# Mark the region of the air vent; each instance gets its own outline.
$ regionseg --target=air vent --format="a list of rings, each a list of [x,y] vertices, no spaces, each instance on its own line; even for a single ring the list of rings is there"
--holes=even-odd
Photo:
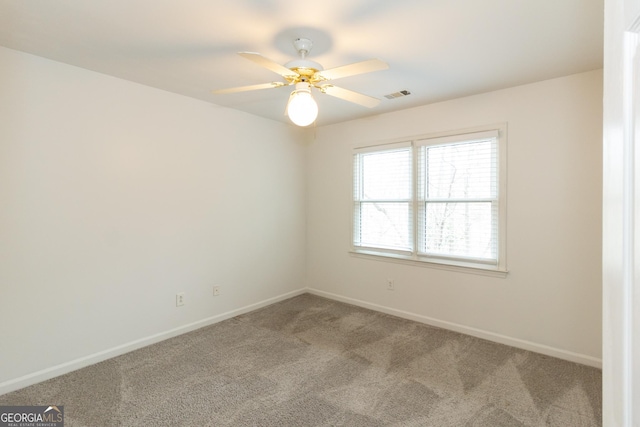
[[[410,95],[411,93],[410,91],[406,90],[402,90],[400,91],[386,95],[384,96],[388,99],[393,99]]]

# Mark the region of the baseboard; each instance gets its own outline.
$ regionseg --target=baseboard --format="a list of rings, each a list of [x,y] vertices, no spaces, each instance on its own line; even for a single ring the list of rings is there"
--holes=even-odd
[[[430,325],[499,343],[561,359],[586,365],[602,369],[602,360],[597,358],[519,339],[462,325],[392,308],[311,288],[307,288],[307,292],[315,295],[392,315]]]
[[[8,393],[76,370],[156,343],[194,330],[220,322],[228,319],[302,294],[307,292],[316,295],[407,319],[503,344],[602,369],[602,360],[597,358],[506,336],[466,326],[392,308],[311,288],[307,288],[294,291],[271,298],[243,307],[160,333],[140,339],[115,347],[42,370],[14,379],[0,383],[0,395]]]
[[[227,312],[150,336],[115,347],[42,370],[0,383],[0,395],[8,393],[79,369],[159,342],[203,327],[208,326],[251,311],[306,293],[306,289],[300,289]]]

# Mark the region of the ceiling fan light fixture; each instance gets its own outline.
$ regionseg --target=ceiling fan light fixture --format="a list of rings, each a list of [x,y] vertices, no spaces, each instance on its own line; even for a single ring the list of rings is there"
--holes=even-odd
[[[336,79],[387,69],[389,65],[378,59],[372,59],[325,70],[322,65],[306,58],[313,45],[311,39],[299,38],[294,41],[294,46],[299,55],[299,58],[282,65],[267,58],[255,52],[238,52],[239,55],[281,76],[285,81],[250,85],[224,89],[214,90],[213,93],[218,94],[241,92],[295,85],[295,89],[291,93],[285,109],[285,114],[297,126],[304,127],[314,123],[318,114],[318,106],[311,92],[311,87],[314,87],[324,94],[372,109],[379,104],[380,100],[363,94],[335,86],[332,81]]]
[[[291,94],[287,106],[287,114],[291,121],[298,126],[304,127],[310,125],[316,120],[318,113],[318,106],[311,93],[310,86],[308,82],[298,82],[295,89]]]

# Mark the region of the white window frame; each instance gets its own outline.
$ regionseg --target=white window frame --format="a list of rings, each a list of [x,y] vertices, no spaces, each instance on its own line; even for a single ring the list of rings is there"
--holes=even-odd
[[[350,241],[351,248],[350,252],[353,256],[379,260],[481,274],[503,277],[507,274],[506,252],[507,212],[507,123],[502,123],[454,131],[450,131],[403,138],[366,145],[355,145],[352,154],[390,150],[397,147],[412,146],[413,172],[413,179],[412,222],[410,226],[413,234],[412,251],[404,251],[356,246],[354,240],[357,228],[356,217],[356,201],[354,196],[356,171],[353,169],[353,178],[351,194],[352,216],[352,223]],[[418,175],[419,151],[421,146],[427,146],[456,143],[475,139],[480,136],[493,134],[497,134],[497,198],[491,202],[497,205],[498,220],[497,253],[497,262],[458,257],[431,256],[427,254],[419,254],[419,222]],[[354,168],[355,162],[351,161]]]

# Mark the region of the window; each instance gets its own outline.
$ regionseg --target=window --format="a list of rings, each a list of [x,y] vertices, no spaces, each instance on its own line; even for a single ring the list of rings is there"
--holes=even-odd
[[[398,143],[358,148],[354,152],[353,221],[353,252],[358,253],[391,257],[399,259],[489,270],[506,271],[505,252],[505,214],[506,210],[505,141],[506,125],[462,133],[419,138]]]
[[[413,195],[412,170],[412,149],[410,145],[405,144],[399,147],[395,146],[379,151],[363,152],[355,155],[355,174],[354,197],[357,201],[356,208],[354,242],[355,246],[404,251],[412,251],[413,247],[412,226]]]

